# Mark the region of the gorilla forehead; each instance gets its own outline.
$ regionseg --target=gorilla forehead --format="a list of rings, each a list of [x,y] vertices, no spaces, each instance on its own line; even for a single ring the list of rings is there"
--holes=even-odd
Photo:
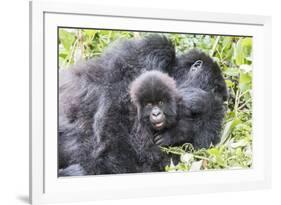
[[[133,81],[130,87],[130,95],[133,102],[137,104],[145,102],[156,102],[162,100],[169,100],[175,96],[177,92],[175,80],[167,75],[159,71],[147,71],[141,75]]]
[[[177,57],[177,65],[175,69],[174,75],[175,79],[179,80],[180,82],[188,80],[187,79],[186,75],[190,75],[190,69],[195,62],[199,60],[203,62],[202,70],[197,74],[199,74],[196,79],[200,79],[205,78],[203,82],[206,84],[213,83],[214,80],[218,79],[222,80],[221,72],[220,68],[216,62],[209,56],[205,53],[201,51],[196,49],[192,49],[186,53],[181,55]]]

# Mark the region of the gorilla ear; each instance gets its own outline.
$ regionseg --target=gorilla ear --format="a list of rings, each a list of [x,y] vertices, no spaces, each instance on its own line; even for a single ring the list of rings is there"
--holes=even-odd
[[[194,62],[191,67],[191,70],[195,70],[202,67],[203,63],[203,61],[202,60],[198,60]]]

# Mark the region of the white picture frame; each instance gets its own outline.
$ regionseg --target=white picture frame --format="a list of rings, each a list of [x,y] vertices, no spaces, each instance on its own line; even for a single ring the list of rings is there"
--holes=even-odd
[[[39,204],[55,202],[67,202],[151,196],[171,195],[225,191],[234,191],[265,188],[271,187],[271,109],[265,109],[271,106],[271,18],[263,16],[228,14],[152,9],[123,8],[115,7],[106,7],[89,4],[40,1],[30,2],[30,134],[30,203]],[[57,177],[57,90],[57,30],[58,26],[75,27],[121,29],[127,30],[166,31],[235,35],[248,35],[253,36],[254,55],[253,100],[253,167],[245,170],[227,170],[181,173],[164,173],[130,174],[103,176],[93,176],[62,178]]]

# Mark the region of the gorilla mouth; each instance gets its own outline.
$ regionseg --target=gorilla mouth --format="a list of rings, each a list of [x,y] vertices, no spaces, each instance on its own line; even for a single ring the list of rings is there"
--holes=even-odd
[[[152,124],[154,129],[158,130],[162,129],[165,125],[165,122],[163,121],[155,123]]]
[[[164,122],[162,122],[154,124],[155,127],[159,128],[163,126]]]

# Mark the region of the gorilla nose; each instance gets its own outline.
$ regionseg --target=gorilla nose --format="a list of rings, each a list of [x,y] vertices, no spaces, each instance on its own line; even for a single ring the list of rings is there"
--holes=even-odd
[[[155,118],[156,117],[161,114],[160,110],[158,109],[154,109],[152,110],[152,114]]]

